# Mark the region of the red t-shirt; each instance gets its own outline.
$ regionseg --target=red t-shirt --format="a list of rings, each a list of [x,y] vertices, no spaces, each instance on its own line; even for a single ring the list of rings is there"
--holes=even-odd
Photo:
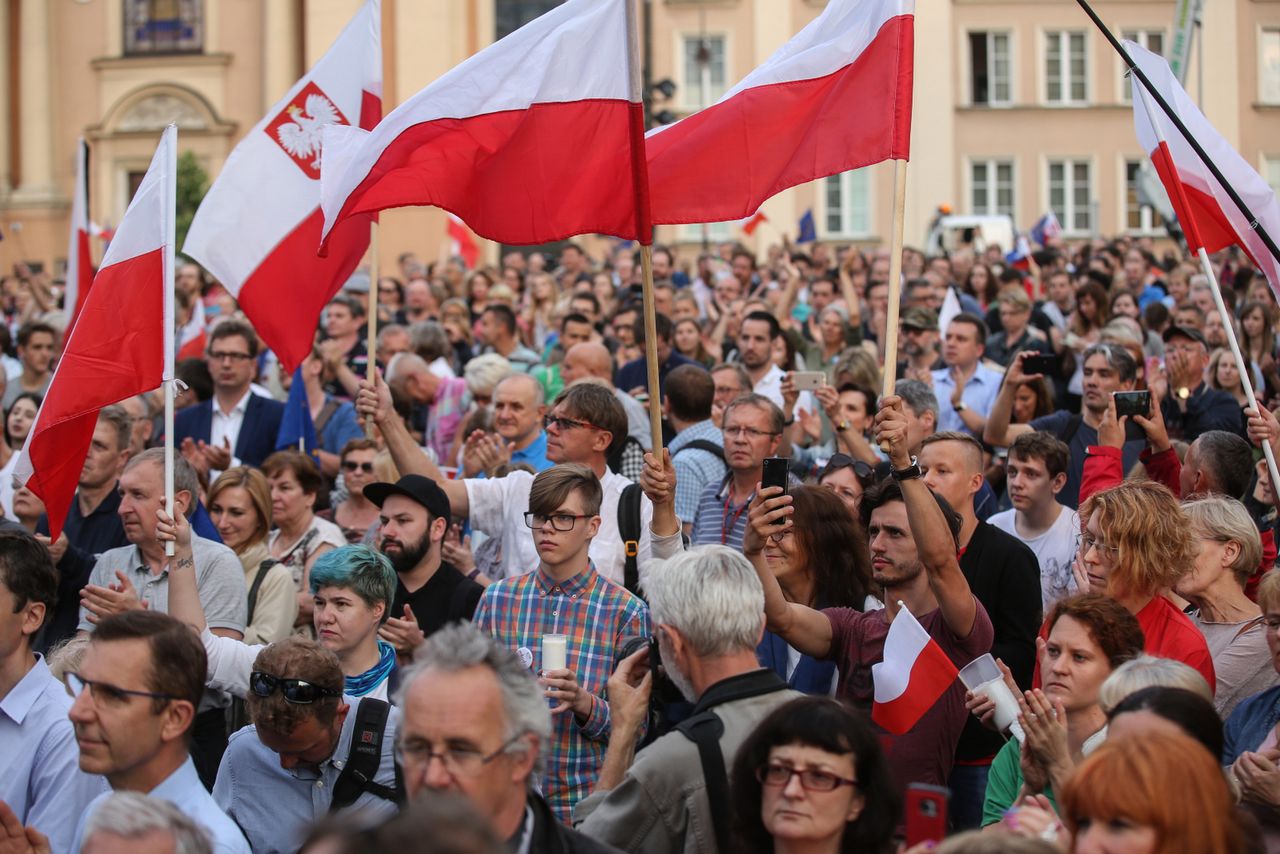
[[[901,736],[891,735],[873,723],[887,754],[891,771],[900,790],[912,782],[946,786],[954,760],[956,746],[968,716],[964,701],[964,688],[958,677],[952,686],[909,732]],[[870,713],[874,698],[871,666],[882,661],[889,625],[883,608],[863,613],[849,608],[830,608],[823,611],[831,624],[832,638],[829,659],[836,662],[839,677],[838,695]],[[939,609],[917,616],[919,623],[959,668],[990,650],[994,635],[991,621],[984,607],[976,600],[976,614],[974,624],[967,638],[957,638],[947,625]]]

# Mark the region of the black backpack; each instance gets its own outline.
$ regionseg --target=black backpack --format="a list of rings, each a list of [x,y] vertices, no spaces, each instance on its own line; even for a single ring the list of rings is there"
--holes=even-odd
[[[399,762],[395,763],[395,786],[388,787],[374,781],[381,762],[383,741],[390,708],[389,702],[365,696],[359,700],[351,743],[345,765],[333,787],[329,813],[333,814],[351,805],[365,792],[400,805],[405,803],[405,787]]]

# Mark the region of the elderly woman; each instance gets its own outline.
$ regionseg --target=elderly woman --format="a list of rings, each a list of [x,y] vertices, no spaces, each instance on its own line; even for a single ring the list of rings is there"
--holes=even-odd
[[[233,550],[242,563],[248,594],[248,620],[244,633],[245,643],[270,643],[288,636],[293,631],[298,607],[295,585],[289,569],[270,555],[268,544],[271,516],[271,490],[266,478],[259,470],[246,466],[236,466],[223,472],[211,486],[207,497],[208,513],[224,544]]]
[[[298,609],[295,625],[310,633],[313,602],[309,589],[309,574],[317,558],[326,552],[346,544],[346,539],[338,526],[317,516],[314,511],[316,500],[324,485],[321,477],[311,458],[297,451],[285,450],[274,453],[263,462],[262,470],[270,485],[273,529],[269,536],[268,545],[270,555],[290,570],[297,591]]]
[[[734,850],[754,854],[801,851],[825,854],[883,854],[893,850],[892,843],[899,807],[880,742],[864,717],[831,698],[799,698],[775,709],[741,745],[733,762],[732,783]]]
[[[1278,683],[1268,647],[1261,609],[1245,595],[1244,587],[1260,561],[1262,548],[1257,528],[1246,508],[1238,501],[1220,496],[1208,496],[1186,502],[1183,506],[1199,544],[1199,551],[1192,568],[1176,584],[1175,591],[1196,606],[1191,618],[1204,635],[1212,658],[1217,681],[1214,704],[1220,716],[1226,718],[1243,699]]]

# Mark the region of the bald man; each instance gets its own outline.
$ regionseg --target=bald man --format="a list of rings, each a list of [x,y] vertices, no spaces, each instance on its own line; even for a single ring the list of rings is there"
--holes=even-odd
[[[494,419],[494,432],[475,431],[467,437],[463,460],[463,476],[468,477],[488,477],[498,465],[524,463],[532,466],[537,473],[554,465],[546,457],[547,443],[543,420],[547,410],[544,387],[538,379],[528,374],[513,374],[500,381],[494,389],[492,404]]]
[[[918,459],[927,487],[945,499],[962,518],[960,537],[960,567],[978,601],[982,603],[991,618],[995,634],[990,654],[1002,660],[1011,670],[1020,688],[1030,688],[1035,657],[1035,639],[1043,616],[1039,567],[1034,552],[1019,539],[977,518],[974,508],[974,497],[984,484],[984,451],[978,440],[964,432],[940,432],[923,439]],[[979,827],[988,773],[992,759],[1003,743],[1000,735],[983,727],[971,716],[957,746],[956,763],[951,776],[952,814],[960,828]]]
[[[467,385],[465,379],[456,377],[442,378],[431,371],[427,362],[418,355],[411,353],[398,353],[387,367],[386,381],[394,396],[407,399],[417,406],[426,408],[426,422],[424,434],[424,446],[431,450],[440,465],[453,465],[447,456],[467,409]]]
[[[594,342],[583,342],[574,345],[567,353],[561,365],[561,375],[566,387],[585,377],[595,377],[605,382],[622,405],[628,417],[628,435],[635,439],[647,451],[652,449],[648,412],[645,406],[630,395],[615,387],[613,380],[615,366],[613,357],[602,343]]]

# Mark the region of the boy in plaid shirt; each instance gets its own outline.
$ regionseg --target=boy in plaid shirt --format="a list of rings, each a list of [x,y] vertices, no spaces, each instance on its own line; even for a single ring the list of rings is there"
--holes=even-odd
[[[518,654],[540,677],[552,706],[553,733],[541,782],[542,791],[557,818],[568,823],[574,804],[590,792],[602,763],[610,731],[609,705],[603,694],[620,646],[626,638],[651,634],[648,610],[642,600],[598,574],[588,556],[588,548],[600,525],[601,484],[595,474],[583,464],[559,464],[538,474],[532,483],[525,522],[532,530],[540,564],[533,571],[495,583],[486,589],[475,612],[475,623]],[[566,668],[544,671],[542,664],[542,636],[549,634],[567,635]]]

